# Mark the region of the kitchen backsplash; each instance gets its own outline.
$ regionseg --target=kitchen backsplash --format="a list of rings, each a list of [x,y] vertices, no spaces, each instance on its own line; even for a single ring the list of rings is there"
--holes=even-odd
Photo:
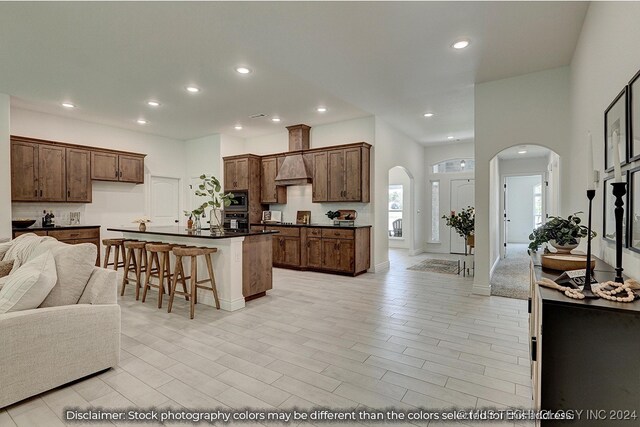
[[[54,213],[56,225],[70,225],[71,212],[80,212],[80,224],[85,224],[85,204],[57,203],[12,203],[12,215],[13,219],[36,219],[36,223],[35,226],[41,226],[42,217],[44,216],[43,211],[52,212]]]
[[[365,225],[370,225],[372,216],[371,211],[372,207],[370,203],[350,203],[346,202],[336,203],[312,203],[312,184],[304,186],[291,186],[287,187],[287,204],[271,204],[269,209],[273,210],[282,211],[282,222],[288,222],[295,223],[297,212],[306,210],[311,211],[311,223],[330,224],[333,222],[326,217],[326,211],[333,211],[343,209],[351,209],[357,212],[356,224]]]

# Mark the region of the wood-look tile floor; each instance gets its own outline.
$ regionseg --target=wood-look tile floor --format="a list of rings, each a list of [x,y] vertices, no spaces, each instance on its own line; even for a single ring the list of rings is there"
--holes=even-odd
[[[132,407],[239,408],[307,408],[318,406],[337,408],[370,407],[420,408],[531,407],[527,329],[527,306],[525,301],[496,297],[482,297],[471,294],[472,278],[406,270],[410,266],[428,257],[444,258],[440,255],[407,256],[403,250],[393,250],[390,255],[392,267],[388,272],[374,274],[368,273],[355,278],[278,269],[274,269],[274,289],[265,297],[249,302],[244,310],[230,313],[202,305],[197,305],[195,320],[188,320],[188,307],[176,298],[173,314],[156,308],[155,291],[145,304],[136,302],[131,291],[122,298],[122,360],[116,368],[29,399],[0,411],[0,426],[63,426],[63,407],[128,408]],[[441,423],[425,422],[417,425],[436,427]],[[507,426],[528,424],[500,423]],[[476,425],[469,422],[454,425]]]

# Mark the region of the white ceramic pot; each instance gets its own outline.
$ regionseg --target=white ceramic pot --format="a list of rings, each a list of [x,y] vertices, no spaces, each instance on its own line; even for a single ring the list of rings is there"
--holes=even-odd
[[[553,239],[549,241],[549,244],[555,248],[558,253],[569,253],[574,249],[578,247],[580,240],[580,238],[576,238],[577,242],[576,244],[571,244],[561,245],[559,244]]]

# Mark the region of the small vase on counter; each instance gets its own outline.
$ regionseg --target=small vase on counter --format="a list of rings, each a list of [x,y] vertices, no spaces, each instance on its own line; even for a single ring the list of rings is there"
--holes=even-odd
[[[140,223],[139,226],[139,231],[144,232],[146,231],[146,223]]]

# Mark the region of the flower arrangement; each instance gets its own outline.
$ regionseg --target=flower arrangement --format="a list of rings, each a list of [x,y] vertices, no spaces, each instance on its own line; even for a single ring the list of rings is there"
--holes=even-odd
[[[132,222],[135,223],[139,224],[139,230],[142,231],[146,231],[146,223],[150,223],[152,221],[151,220],[148,216],[144,216],[133,220]]]
[[[195,195],[210,198],[201,205],[201,206],[191,211],[184,211],[186,217],[192,215],[197,218],[205,216],[205,209],[211,207],[213,212],[211,213],[210,224],[212,229],[215,228],[222,229],[222,221],[219,213],[220,209],[227,207],[236,202],[233,198],[233,193],[224,193],[220,182],[216,177],[203,174],[198,178],[202,180],[195,192]]]
[[[446,225],[453,228],[460,236],[466,239],[470,236],[474,235],[475,219],[475,208],[468,206],[467,208],[463,209],[458,213],[452,210],[450,216],[444,215],[441,217],[446,220]]]

